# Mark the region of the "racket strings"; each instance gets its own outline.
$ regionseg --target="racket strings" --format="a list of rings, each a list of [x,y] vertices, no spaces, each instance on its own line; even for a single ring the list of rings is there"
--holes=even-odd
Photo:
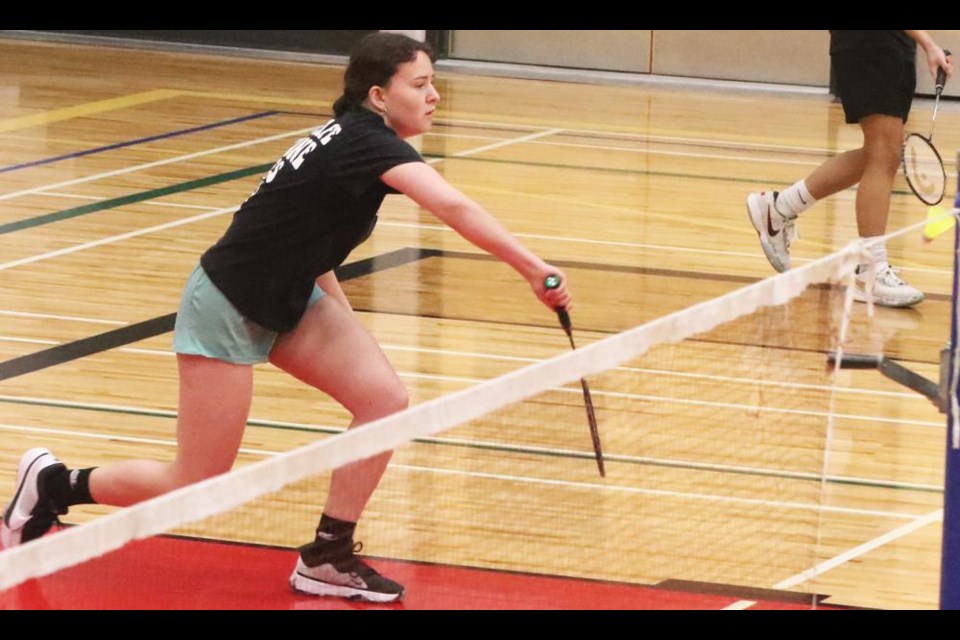
[[[906,139],[903,152],[903,169],[908,185],[918,198],[928,205],[935,205],[941,201],[944,194],[946,182],[946,176],[942,161],[936,149],[928,139],[919,134],[910,134]]]

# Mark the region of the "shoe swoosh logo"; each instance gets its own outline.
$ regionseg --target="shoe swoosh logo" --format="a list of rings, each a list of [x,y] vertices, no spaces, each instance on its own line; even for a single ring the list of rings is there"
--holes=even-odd
[[[770,212],[768,207],[767,215],[766,216],[768,233],[771,237],[775,237],[779,234],[781,230],[775,230],[772,225],[772,222]]]

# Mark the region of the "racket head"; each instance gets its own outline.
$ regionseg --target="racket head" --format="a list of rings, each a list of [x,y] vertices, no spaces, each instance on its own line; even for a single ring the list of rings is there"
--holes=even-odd
[[[913,193],[925,204],[932,206],[940,203],[944,196],[946,184],[946,174],[941,156],[930,140],[921,134],[913,133],[906,137],[902,153],[902,169],[908,185]]]

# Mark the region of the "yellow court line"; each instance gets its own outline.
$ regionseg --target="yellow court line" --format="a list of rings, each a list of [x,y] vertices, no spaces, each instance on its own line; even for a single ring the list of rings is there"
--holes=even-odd
[[[152,102],[163,100],[182,95],[181,91],[165,89],[159,89],[136,94],[103,100],[46,112],[8,119],[0,121],[0,132],[14,131],[63,121]]]

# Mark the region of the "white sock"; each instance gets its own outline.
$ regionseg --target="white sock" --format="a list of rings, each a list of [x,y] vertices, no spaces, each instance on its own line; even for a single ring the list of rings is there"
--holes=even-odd
[[[775,208],[784,216],[790,218],[794,218],[811,207],[817,202],[812,196],[807,188],[804,180],[800,180],[789,188],[779,192],[778,196],[775,202]]]
[[[889,267],[888,255],[886,245],[883,243],[879,242],[867,247],[867,252],[869,256],[868,261],[865,265],[862,261],[859,267],[859,272],[863,272],[875,266],[876,273],[880,273]],[[868,242],[871,238],[862,238]]]

